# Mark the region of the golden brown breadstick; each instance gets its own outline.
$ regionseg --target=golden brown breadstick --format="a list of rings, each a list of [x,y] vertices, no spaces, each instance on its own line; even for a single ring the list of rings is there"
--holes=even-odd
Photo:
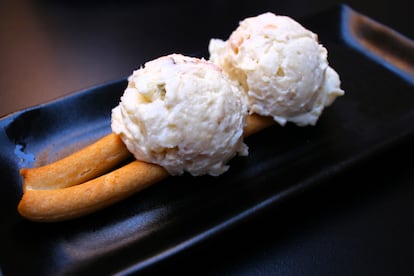
[[[134,161],[112,172],[79,185],[53,190],[27,190],[24,194],[18,206],[18,211],[22,216],[34,221],[45,222],[51,222],[71,219],[91,213],[121,200],[159,181],[168,176],[168,174],[161,166],[138,161]]]
[[[136,160],[118,169],[77,186],[82,178],[75,169],[65,170],[65,167],[70,166],[73,161],[83,165],[77,169],[90,168],[97,172],[102,172],[122,161],[130,155],[125,146],[115,134],[110,134],[84,149],[56,162],[37,169],[22,169],[26,188],[18,207],[19,213],[28,220],[47,222],[66,220],[86,215],[119,201],[155,183],[168,176],[167,172],[160,166]],[[257,132],[273,124],[273,119],[251,114],[248,118],[244,134],[245,137]],[[57,178],[57,185],[54,181],[56,173],[60,174]],[[76,177],[76,182],[71,179],[65,180],[65,178]],[[88,172],[88,177],[93,178],[93,174]],[[55,175],[48,175],[51,171]]]
[[[118,136],[114,134],[109,134],[92,144],[75,153],[53,163],[37,168],[23,168],[20,172],[23,177],[23,190],[38,189],[54,189],[63,188],[79,184],[99,176],[117,166],[131,156],[130,154]]]
[[[264,129],[274,124],[275,124],[275,122],[272,117],[266,117],[255,114],[254,114],[247,116],[247,125],[244,130],[243,137],[247,137]]]
[[[20,170],[23,177],[23,190],[36,189],[55,189],[68,187],[80,184],[101,175],[106,172],[115,167],[127,159],[131,155],[128,151],[123,143],[117,135],[112,133],[97,141],[89,146],[62,159],[44,166],[36,168],[24,168]],[[244,131],[244,136],[246,137],[267,127],[274,123],[272,117],[264,117],[254,114],[247,117],[247,125]]]

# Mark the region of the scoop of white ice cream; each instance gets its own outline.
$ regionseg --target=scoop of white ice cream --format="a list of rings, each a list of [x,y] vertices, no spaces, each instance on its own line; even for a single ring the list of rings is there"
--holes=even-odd
[[[220,175],[228,169],[227,161],[237,154],[247,155],[247,147],[243,142],[243,130],[246,124],[247,114],[247,100],[245,94],[239,87],[233,85],[217,66],[210,62],[200,59],[174,54],[147,62],[145,66],[135,71],[129,78],[129,82],[120,103],[112,112],[112,131],[119,135],[129,150],[139,160],[157,164],[163,167],[172,175],[178,175],[186,171],[194,175]]]
[[[315,125],[325,106],[331,105],[337,96],[343,95],[344,91],[340,87],[339,75],[328,65],[326,49],[318,43],[317,35],[306,29],[291,18],[284,16],[277,16],[271,13],[266,13],[258,16],[245,19],[231,35],[227,41],[212,39],[209,44],[210,60],[221,67],[231,78],[239,83],[248,95],[249,107],[250,112],[266,116],[272,116],[274,120],[283,125],[288,121],[301,125]]]

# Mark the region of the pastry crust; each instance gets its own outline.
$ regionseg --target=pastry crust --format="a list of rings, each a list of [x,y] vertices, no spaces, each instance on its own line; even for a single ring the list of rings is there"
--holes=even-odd
[[[63,188],[51,190],[27,190],[24,194],[18,206],[19,213],[24,217],[30,220],[42,222],[51,222],[71,219],[86,215],[108,206],[121,200],[167,177],[168,173],[160,166],[139,161],[134,161],[114,171],[79,185]]]
[[[76,185],[97,177],[107,172],[120,164],[131,156],[121,140],[117,135],[111,133],[92,144],[62,159],[50,164],[36,168],[21,168],[20,173],[23,177],[23,191],[38,189],[58,189]]]
[[[262,130],[275,124],[275,122],[272,117],[268,117],[262,116],[256,114],[252,114],[247,117],[247,125],[244,130],[243,137],[247,137],[256,133]]]
[[[111,172],[108,171],[128,159],[131,155],[117,135],[109,134],[87,147],[63,159],[39,168],[22,169],[24,193],[17,209],[21,215],[29,220],[41,222],[51,222],[67,220],[87,215],[117,202],[147,187],[160,181],[169,175],[165,169],[157,165],[135,160]],[[272,118],[249,115],[244,133],[245,138],[273,124]]]

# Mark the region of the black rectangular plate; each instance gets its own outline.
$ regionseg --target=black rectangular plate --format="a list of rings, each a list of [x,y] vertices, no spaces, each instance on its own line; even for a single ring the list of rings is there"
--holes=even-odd
[[[16,208],[22,192],[19,170],[22,166],[32,166],[52,161],[97,139],[110,132],[110,111],[118,102],[126,85],[125,79],[80,92],[53,102],[11,114],[0,120],[0,213],[2,221],[0,236],[0,265],[4,275],[22,275],[101,274],[135,272],[154,265],[175,254],[207,240],[257,214],[309,189],[330,181],[335,185],[335,178],[356,166],[360,166],[386,151],[414,139],[414,75],[414,47],[411,41],[386,27],[344,6],[339,7],[306,19],[300,22],[319,35],[320,41],[328,48],[330,64],[339,72],[346,95],[340,98],[326,110],[315,127],[274,126],[247,139],[250,150],[249,157],[239,157],[232,160],[230,171],[219,177],[192,177],[187,175],[169,178],[113,206],[84,218],[59,223],[45,224],[29,222],[19,217]]]

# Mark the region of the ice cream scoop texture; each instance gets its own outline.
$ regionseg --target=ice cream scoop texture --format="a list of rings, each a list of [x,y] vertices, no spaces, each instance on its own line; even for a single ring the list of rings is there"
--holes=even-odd
[[[240,88],[232,84],[219,67],[208,61],[176,54],[172,54],[148,62],[129,77],[129,82],[119,105],[112,110],[112,131],[119,135],[129,150],[139,160],[157,164],[163,167],[172,175],[179,175],[186,171],[193,175],[220,175],[228,169],[227,162],[238,153],[242,155],[247,155],[247,147],[243,142],[243,129],[246,125],[247,111],[247,98]]]
[[[209,44],[210,60],[222,68],[230,78],[242,86],[248,96],[249,112],[265,116],[272,116],[279,124],[283,125],[290,121],[301,126],[315,124],[320,116],[324,108],[332,103],[337,96],[343,95],[344,91],[340,87],[339,75],[329,65],[327,59],[327,51],[318,41],[317,35],[306,29],[301,25],[289,17],[276,15],[272,13],[265,13],[258,16],[244,19],[226,41],[218,39],[212,39]]]

